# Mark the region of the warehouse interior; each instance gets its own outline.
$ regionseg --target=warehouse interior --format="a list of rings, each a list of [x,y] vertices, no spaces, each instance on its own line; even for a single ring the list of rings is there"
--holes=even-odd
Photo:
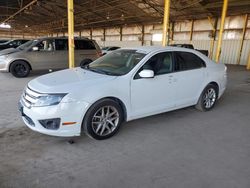
[[[0,89],[1,93],[0,108],[0,187],[173,187],[208,187],[229,188],[233,187],[248,188],[250,184],[249,178],[250,174],[250,129],[249,125],[250,93],[250,0],[244,0],[98,0],[72,0],[74,23],[69,20],[69,0],[0,0],[0,39],[37,39],[45,37],[68,37],[70,43],[70,37],[88,38],[96,41],[100,47],[114,46],[125,47],[150,46],[162,46],[165,34],[167,45],[178,44],[192,44],[195,49],[206,50],[210,59],[226,64],[228,72],[228,86],[225,94],[214,109],[206,113],[200,113],[190,107],[128,122],[117,136],[104,141],[96,141],[86,137],[79,137],[71,139],[52,137],[32,132],[22,123],[17,107],[18,101],[26,84],[31,80],[37,77],[51,72],[51,70],[35,71],[28,78],[18,79],[6,73],[0,73]],[[225,19],[223,25],[223,10],[226,6]],[[166,3],[170,3],[169,9],[166,13]],[[168,13],[169,18],[167,24],[164,20]],[[71,34],[68,29],[72,26],[74,30]]]

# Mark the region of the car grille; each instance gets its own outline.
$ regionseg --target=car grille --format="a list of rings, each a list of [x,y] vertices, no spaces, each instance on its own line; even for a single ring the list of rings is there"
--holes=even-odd
[[[31,108],[33,104],[35,104],[37,101],[39,97],[43,96],[43,94],[42,94],[30,89],[31,88],[27,87],[26,88],[23,93],[21,99],[22,104],[26,107],[29,108]]]

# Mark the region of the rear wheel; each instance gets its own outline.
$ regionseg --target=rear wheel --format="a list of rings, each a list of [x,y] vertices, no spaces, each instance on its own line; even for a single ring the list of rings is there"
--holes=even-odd
[[[18,78],[28,77],[27,76],[29,75],[30,71],[30,67],[27,62],[23,61],[16,61],[12,63],[10,67],[10,71],[12,74],[14,76]]]
[[[111,137],[118,132],[118,131],[123,120],[123,114],[120,105],[116,102],[110,99],[106,99],[99,101],[92,106],[87,112],[83,122],[83,127],[86,134],[95,139],[100,140],[106,139]]]
[[[218,90],[216,86],[212,84],[209,84],[203,91],[200,97],[198,102],[195,107],[199,110],[203,111],[207,111],[212,109],[214,106],[217,100],[218,94]]]

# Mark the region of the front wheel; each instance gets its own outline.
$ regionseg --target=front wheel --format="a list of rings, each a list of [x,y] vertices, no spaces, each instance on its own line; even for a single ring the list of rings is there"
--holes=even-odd
[[[218,91],[217,87],[212,84],[209,84],[203,91],[200,97],[198,102],[195,107],[199,110],[203,111],[207,111],[212,109],[214,106],[217,100],[218,96]]]
[[[12,74],[14,76],[18,78],[28,77],[27,76],[29,75],[30,71],[30,66],[24,61],[16,61],[12,63],[10,67],[10,71]]]
[[[83,123],[83,127],[86,134],[91,137],[95,139],[100,140],[106,139],[111,137],[118,132],[118,131],[123,120],[123,114],[121,108],[119,104],[113,100],[109,99],[105,99],[100,101],[99,101],[92,106],[88,111],[85,116]]]

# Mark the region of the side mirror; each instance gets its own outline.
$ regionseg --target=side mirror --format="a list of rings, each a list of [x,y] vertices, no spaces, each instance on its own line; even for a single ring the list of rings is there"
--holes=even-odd
[[[93,61],[90,59],[85,59],[81,61],[80,66],[80,67],[84,67],[91,63]]]
[[[40,49],[36,46],[34,46],[33,48],[32,46],[32,51],[38,51]]]
[[[140,77],[143,78],[153,78],[154,76],[154,71],[146,69],[144,70],[142,70],[139,74]]]

